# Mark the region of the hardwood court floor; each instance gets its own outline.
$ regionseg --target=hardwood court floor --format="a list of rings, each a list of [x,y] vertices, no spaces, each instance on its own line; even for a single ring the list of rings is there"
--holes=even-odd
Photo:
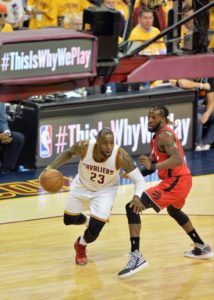
[[[118,279],[117,274],[126,264],[129,247],[128,227],[124,213],[124,205],[131,196],[133,189],[132,185],[120,187],[117,199],[109,222],[96,242],[88,246],[88,252],[89,262],[87,266],[77,266],[74,262],[74,255],[73,244],[78,236],[83,232],[85,226],[69,227],[63,226],[62,219],[63,209],[67,193],[62,193],[55,195],[48,194],[31,197],[0,201],[1,220],[0,229],[0,300],[50,300],[89,300],[134,299],[169,300],[173,299],[186,300],[209,300],[214,299],[214,260],[206,261],[198,261],[183,257],[183,251],[189,249],[191,242],[189,238],[175,222],[163,212],[159,215],[154,214],[150,209],[142,218],[141,250],[149,263],[149,267],[141,271],[131,278],[124,280]],[[191,214],[191,218],[200,235],[214,248],[214,220],[213,187],[214,175],[193,177],[193,188],[184,211]]]
[[[197,261],[183,257],[183,251],[190,247],[190,240],[167,215],[144,215],[143,220],[143,229],[141,248],[150,266],[129,279],[121,280],[117,278],[117,273],[127,263],[127,251],[129,250],[128,231],[125,216],[121,215],[113,215],[97,242],[88,246],[89,262],[87,266],[77,266],[74,262],[73,244],[79,234],[83,229],[83,225],[78,228],[64,227],[61,218],[39,220],[0,225],[1,243],[0,263],[1,269],[0,299],[5,300],[35,300],[52,299],[60,300],[123,299],[138,299],[169,300],[173,299],[194,300],[214,299],[214,265],[213,260],[207,261]],[[202,235],[214,246],[213,230],[214,224],[214,218],[207,216],[195,216],[191,219]]]

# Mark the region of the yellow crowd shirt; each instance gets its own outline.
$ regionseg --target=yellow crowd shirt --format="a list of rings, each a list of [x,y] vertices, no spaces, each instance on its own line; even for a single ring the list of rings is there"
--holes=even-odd
[[[193,32],[187,29],[185,25],[185,24],[181,26],[181,35],[180,48],[183,48],[191,50],[192,44],[192,38]]]
[[[74,0],[57,0],[57,2],[58,16],[62,16],[64,17],[63,26],[66,28],[81,29],[82,21],[83,10],[91,6],[91,3],[86,0],[78,0],[80,1]]]
[[[214,8],[211,8],[209,11],[209,29],[213,31],[214,31]],[[208,48],[214,48],[214,35],[213,32],[210,38],[210,42],[208,46]]]
[[[168,17],[169,9],[170,11],[173,7],[173,1],[169,0],[165,2],[166,3],[162,5],[163,10],[165,15],[166,24],[168,24]]]
[[[47,27],[52,26],[56,26],[58,25],[57,16],[57,5],[55,1],[45,0],[27,0],[27,5],[28,9],[33,8],[42,11],[42,14],[37,14],[37,15],[30,18],[29,24],[29,28],[32,29],[38,29]]]
[[[151,27],[151,30],[149,31],[145,31],[139,24],[135,26],[130,35],[129,38],[130,41],[135,41],[139,42],[142,41],[144,42],[153,38],[160,33],[159,29],[155,27]],[[162,38],[157,41],[158,42],[153,43],[149,46],[140,52],[140,54],[147,55],[152,55],[165,54],[166,52],[166,47],[164,43],[163,38]]]
[[[134,8],[140,6],[141,2],[140,0],[136,0],[135,3]]]
[[[13,32],[13,28],[12,27],[9,23],[5,23],[5,24],[1,30],[1,32]]]
[[[128,18],[129,11],[128,10],[128,5],[126,4],[121,0],[115,0],[115,9],[121,12],[121,13],[124,17],[126,21]]]
[[[75,13],[82,12],[82,11],[92,5],[91,4],[91,3],[86,0],[78,0],[80,1],[74,0],[57,0],[58,15],[60,16],[64,16],[68,13],[72,12]]]

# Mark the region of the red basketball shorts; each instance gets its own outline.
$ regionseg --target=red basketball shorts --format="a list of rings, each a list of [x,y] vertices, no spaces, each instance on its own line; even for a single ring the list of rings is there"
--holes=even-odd
[[[192,186],[192,176],[190,175],[184,175],[182,176],[172,177],[162,180],[159,184],[144,191],[155,205],[161,209],[168,207],[169,205],[173,205],[176,208],[181,208],[184,206],[186,197],[189,193]]]

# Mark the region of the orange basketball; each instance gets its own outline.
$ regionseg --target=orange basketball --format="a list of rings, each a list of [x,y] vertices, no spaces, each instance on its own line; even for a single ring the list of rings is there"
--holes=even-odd
[[[39,182],[42,188],[46,191],[50,193],[55,193],[57,192],[63,187],[64,183],[64,179],[63,174],[59,171],[55,169],[49,169],[51,170],[46,170],[41,173],[39,178]]]

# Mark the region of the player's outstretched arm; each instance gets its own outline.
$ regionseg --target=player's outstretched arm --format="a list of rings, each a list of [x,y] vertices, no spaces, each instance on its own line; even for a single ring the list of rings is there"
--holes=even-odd
[[[80,141],[76,143],[72,146],[72,147],[59,154],[54,161],[47,166],[47,170],[52,168],[56,169],[58,168],[67,162],[72,159],[73,156],[78,156],[83,157],[85,153],[88,146],[88,141]]]

